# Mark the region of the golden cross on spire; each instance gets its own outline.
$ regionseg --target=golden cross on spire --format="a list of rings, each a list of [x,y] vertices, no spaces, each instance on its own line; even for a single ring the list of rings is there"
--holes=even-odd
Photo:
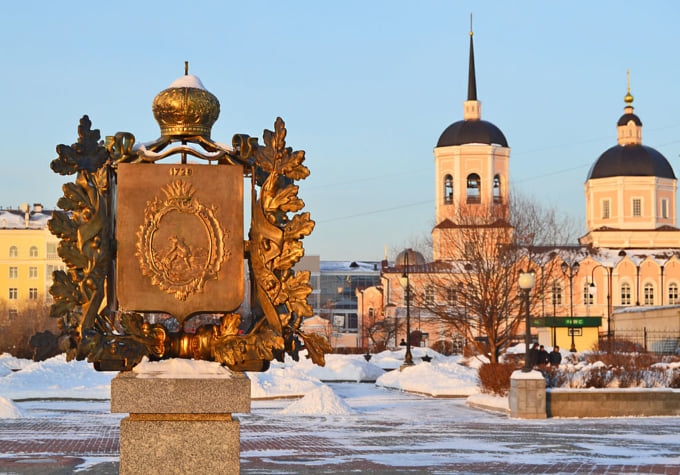
[[[630,92],[630,71],[631,70],[627,69],[627,93],[625,97],[624,98],[624,102],[626,103],[627,107],[632,107],[632,103],[634,99],[631,93]]]

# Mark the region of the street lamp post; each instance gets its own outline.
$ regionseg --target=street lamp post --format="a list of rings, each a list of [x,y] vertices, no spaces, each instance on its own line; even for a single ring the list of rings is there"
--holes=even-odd
[[[531,341],[530,318],[530,292],[535,284],[535,275],[533,271],[527,272],[522,271],[519,275],[518,284],[523,293],[526,316],[525,327],[525,345],[526,349],[525,354],[525,363],[522,372],[531,372],[533,369],[533,361],[531,361],[530,352]]]
[[[404,271],[400,279],[400,283],[405,291],[407,312],[406,315],[406,350],[404,362],[404,365],[413,365],[411,350],[410,331],[410,290],[409,267],[409,249],[404,253],[405,259]]]
[[[556,309],[557,299],[555,294],[556,286],[556,281],[553,282],[552,295],[553,310],[552,319],[552,344],[553,348],[557,346],[556,339]]]
[[[575,261],[570,265],[566,261],[561,264],[561,269],[564,275],[569,279],[570,289],[570,321],[571,345],[570,352],[576,352],[576,349],[574,335],[575,330],[573,324],[574,321],[573,316],[573,280],[574,276],[578,274],[579,268],[579,263]]]
[[[606,304],[607,308],[607,342],[610,351],[611,349],[611,309],[612,275],[612,268],[599,264],[592,268],[591,275],[591,282],[589,290],[589,294],[595,297],[596,293],[596,287],[594,281],[594,271],[598,268],[602,268],[606,270],[608,279],[607,300]]]

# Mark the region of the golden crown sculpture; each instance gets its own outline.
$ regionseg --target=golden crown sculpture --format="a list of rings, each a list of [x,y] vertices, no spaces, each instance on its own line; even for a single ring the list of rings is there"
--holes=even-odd
[[[209,139],[212,127],[218,118],[220,111],[220,105],[218,99],[211,93],[205,89],[197,77],[186,74],[160,93],[154,99],[152,107],[153,114],[161,129],[161,135],[171,137],[194,136],[201,136]]]

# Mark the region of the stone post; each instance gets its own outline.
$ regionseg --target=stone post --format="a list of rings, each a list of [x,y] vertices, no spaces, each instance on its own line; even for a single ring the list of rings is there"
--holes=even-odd
[[[546,386],[544,376],[538,371],[523,372],[518,370],[511,375],[511,384],[509,398],[510,414],[512,418],[533,419],[543,419],[547,417],[546,406]]]
[[[243,373],[230,373],[225,367],[226,377],[209,374],[186,377],[169,374],[151,375],[143,373],[121,372],[111,381],[111,413],[129,413],[120,423],[120,474],[183,474],[190,473],[213,474],[238,474],[240,470],[240,424],[231,414],[250,412],[250,381]]]

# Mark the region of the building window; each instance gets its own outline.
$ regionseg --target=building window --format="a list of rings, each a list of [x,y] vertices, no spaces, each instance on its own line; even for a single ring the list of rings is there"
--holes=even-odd
[[[662,218],[668,218],[669,216],[669,203],[667,199],[662,199],[661,202],[661,213],[660,213]]]
[[[556,281],[552,283],[552,291],[551,289],[552,299],[552,304],[555,305],[561,305],[562,303],[562,288],[560,283]]]
[[[670,283],[668,287],[668,304],[672,305],[680,303],[679,297],[678,286],[676,283]]]
[[[610,217],[610,201],[608,200],[603,200],[602,205],[602,218],[605,219],[609,219]]]
[[[29,267],[29,278],[32,279],[37,279],[38,277],[38,267],[34,266],[30,266],[32,267]]]
[[[46,245],[46,249],[47,257],[50,258],[54,258],[58,257],[57,248],[57,243],[47,243]]]
[[[467,178],[467,203],[473,204],[477,204],[481,203],[481,180],[479,174],[470,174]]]
[[[494,177],[493,186],[493,201],[497,204],[502,203],[501,188],[501,179],[499,175],[495,175]]]
[[[643,291],[644,295],[644,305],[654,305],[654,290],[653,285],[648,283],[649,284],[645,284]]]
[[[32,257],[38,257],[38,248],[35,246],[31,246],[29,252],[29,256]]]
[[[633,199],[632,203],[633,209],[633,213],[632,213],[634,217],[638,217],[642,216],[641,201],[641,199]]]
[[[444,204],[453,204],[453,176],[446,174],[444,182]]]
[[[9,268],[9,279],[17,279],[18,277],[18,267],[12,266],[10,267]]]
[[[9,257],[18,257],[18,250],[17,246],[11,246],[9,249]]]
[[[8,318],[9,320],[13,320],[18,317],[18,310],[14,308],[12,308],[8,310]]]
[[[430,285],[429,285],[425,288],[424,301],[426,306],[430,306],[434,305],[435,299],[435,290],[434,286]]]
[[[375,312],[373,307],[369,307],[368,311],[368,315],[370,319],[373,319],[375,316]]]
[[[587,305],[593,305],[594,301],[593,295],[591,294],[590,287],[590,283],[587,278],[584,283],[583,290],[583,302]]]
[[[631,289],[629,284],[624,282],[621,286],[621,305],[631,305]]]
[[[29,299],[32,300],[37,300],[38,298],[38,289],[36,288],[29,288]]]
[[[9,300],[17,300],[18,298],[18,289],[16,288],[9,288]]]
[[[457,293],[455,288],[448,288],[446,291],[446,297],[447,303],[449,306],[453,306],[456,304],[457,300]]]

